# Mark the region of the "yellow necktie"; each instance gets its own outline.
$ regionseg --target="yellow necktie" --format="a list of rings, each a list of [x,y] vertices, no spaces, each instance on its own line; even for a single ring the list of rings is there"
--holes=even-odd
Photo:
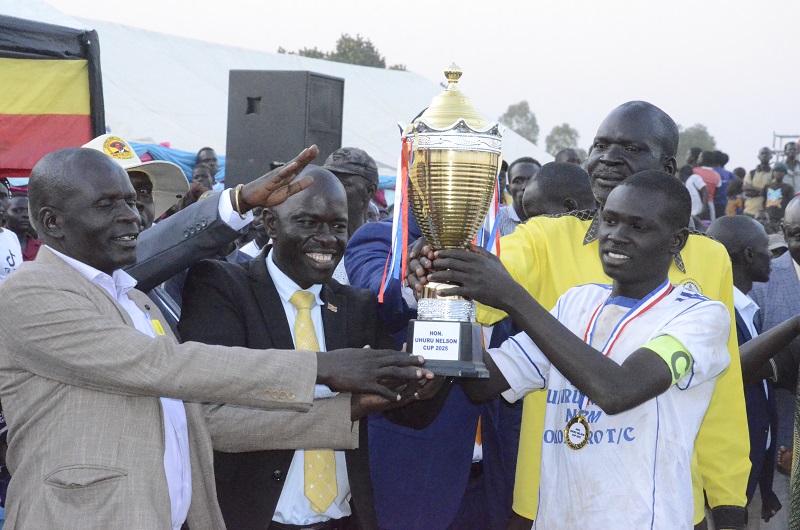
[[[336,478],[336,467],[333,450],[306,450],[304,461],[304,494],[310,500],[312,509],[317,513],[322,513],[331,505],[338,495],[338,488]],[[294,293],[289,301],[297,310],[294,328],[295,332],[295,348],[317,352],[320,348],[311,316],[311,309],[316,301],[313,293],[300,290]]]

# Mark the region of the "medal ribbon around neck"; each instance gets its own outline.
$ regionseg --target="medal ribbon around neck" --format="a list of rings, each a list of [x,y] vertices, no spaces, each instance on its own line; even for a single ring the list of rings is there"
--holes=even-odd
[[[643,314],[672,292],[674,287],[667,278],[661,285],[651,292],[630,309],[622,319],[615,326],[601,351],[605,356],[609,356],[612,349],[624,329],[629,323]],[[603,310],[607,304],[611,294],[596,309],[593,313],[583,338],[584,342],[591,345],[596,325]]]
[[[605,356],[609,356],[611,351],[617,340],[627,325],[653,307],[660,301],[672,292],[674,287],[667,278],[662,284],[643,298],[620,319],[615,326],[601,351]],[[593,338],[596,325],[603,310],[607,304],[611,294],[597,307],[593,313],[584,335],[583,341],[590,345]],[[585,396],[583,396],[579,404],[579,408],[583,408]]]

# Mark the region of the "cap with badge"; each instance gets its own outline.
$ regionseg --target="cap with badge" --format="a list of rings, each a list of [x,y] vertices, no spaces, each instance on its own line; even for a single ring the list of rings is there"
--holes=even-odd
[[[377,185],[379,181],[378,169],[375,160],[362,149],[350,147],[344,147],[333,152],[326,160],[323,168],[335,173],[337,172],[358,175]]]
[[[179,166],[170,162],[158,160],[142,162],[133,149],[126,141],[116,135],[106,134],[94,139],[81,147],[97,150],[105,154],[111,158],[127,171],[139,171],[147,175],[153,186],[153,196],[156,219],[164,213],[189,191],[189,185],[185,175]]]
[[[779,233],[775,233],[773,234],[769,234],[768,238],[769,240],[769,250],[771,251],[782,248],[789,248],[784,238],[783,234]]]

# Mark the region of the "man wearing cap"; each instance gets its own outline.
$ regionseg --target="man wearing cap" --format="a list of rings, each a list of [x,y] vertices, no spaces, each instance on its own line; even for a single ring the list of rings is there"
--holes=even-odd
[[[773,259],[779,258],[788,250],[788,246],[784,238],[783,233],[769,234],[769,249]]]
[[[379,181],[378,169],[375,160],[362,149],[351,147],[343,147],[333,152],[326,160],[323,168],[332,172],[342,183],[347,194],[348,210],[348,238],[352,237],[356,230],[367,222],[367,215],[369,208],[369,204],[377,189]],[[343,284],[349,284],[343,259],[334,271],[333,278]]]

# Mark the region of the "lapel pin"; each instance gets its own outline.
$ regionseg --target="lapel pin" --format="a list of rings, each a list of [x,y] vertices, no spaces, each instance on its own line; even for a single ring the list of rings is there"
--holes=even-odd
[[[330,303],[329,302],[327,306],[328,310],[329,310],[335,313],[338,312],[338,308],[332,304]]]

